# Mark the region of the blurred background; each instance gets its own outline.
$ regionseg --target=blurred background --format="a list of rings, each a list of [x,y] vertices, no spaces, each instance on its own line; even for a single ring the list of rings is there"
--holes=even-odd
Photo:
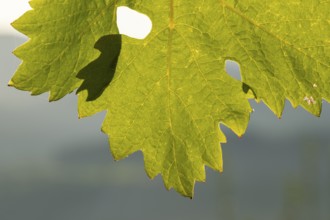
[[[84,119],[77,120],[77,101],[74,93],[55,103],[48,103],[48,94],[32,97],[27,93],[6,86],[20,61],[10,52],[27,39],[10,28],[9,23],[26,9],[25,1],[5,1],[0,2],[0,100],[0,219],[9,220],[58,220],[103,220],[107,219],[126,220],[134,219],[149,220],[198,220],[202,219],[213,220],[311,220],[330,220],[330,105],[325,102],[321,118],[313,117],[300,108],[293,110],[288,102],[283,116],[280,120],[262,104],[251,103],[254,109],[246,136],[240,139],[223,126],[229,142],[222,145],[224,157],[224,173],[220,174],[207,168],[207,183],[197,183],[193,200],[182,197],[172,190],[168,192],[165,188],[160,177],[150,181],[145,174],[141,154],[137,153],[122,161],[114,162],[110,153],[107,138],[99,131],[105,113]],[[236,76],[239,72],[238,66],[232,62],[228,62],[227,71]]]

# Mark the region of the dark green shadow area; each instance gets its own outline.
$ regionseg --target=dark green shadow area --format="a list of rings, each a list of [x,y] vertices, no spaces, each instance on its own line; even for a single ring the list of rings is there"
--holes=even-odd
[[[242,85],[242,89],[245,94],[251,93],[254,98],[257,99],[257,96],[252,88],[247,84],[243,82]]]
[[[80,91],[87,90],[88,94],[87,101],[92,101],[98,98],[102,94],[105,89],[111,82],[114,76],[120,52],[122,40],[121,39],[121,35],[106,35],[99,39],[95,44],[94,48],[98,49],[101,53],[99,57],[95,60],[82,69],[77,75],[78,78],[84,80],[82,84],[78,89],[76,93],[78,94]]]

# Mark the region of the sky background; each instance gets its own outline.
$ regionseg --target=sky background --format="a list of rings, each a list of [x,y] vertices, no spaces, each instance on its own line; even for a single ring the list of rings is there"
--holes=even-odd
[[[27,0],[1,0],[0,3],[0,34],[8,33],[12,34],[21,35],[11,27],[10,24],[12,22],[29,9],[30,9],[30,7]]]
[[[247,133],[242,138],[238,138],[227,129],[223,128],[228,137],[228,143],[222,145],[224,157],[224,173],[220,174],[207,168],[207,183],[197,183],[193,200],[186,199],[172,191],[166,191],[160,177],[150,181],[144,173],[142,155],[137,153],[124,160],[115,163],[110,155],[107,137],[99,131],[105,113],[80,120],[77,117],[77,101],[74,93],[56,102],[48,103],[48,94],[32,97],[27,93],[6,86],[20,61],[10,52],[28,39],[11,28],[10,23],[29,8],[26,0],[0,0],[0,219],[21,220],[58,220],[103,220],[107,219],[126,220],[169,220],[220,220],[308,220],[312,219],[330,220],[330,186],[330,105],[325,102],[321,118],[316,118],[300,108],[295,110],[287,103],[282,119],[277,119],[273,113],[262,104],[251,103],[255,111],[252,115]],[[239,67],[231,62],[227,67],[228,72],[239,75]],[[124,22],[130,17],[126,13]],[[144,36],[138,32],[138,37]]]

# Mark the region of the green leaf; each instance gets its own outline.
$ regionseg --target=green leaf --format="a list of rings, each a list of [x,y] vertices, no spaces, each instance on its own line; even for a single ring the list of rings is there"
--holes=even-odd
[[[151,37],[138,47],[136,40],[123,36],[123,43],[115,75],[110,85],[99,98],[93,101],[84,102],[88,94],[86,90],[79,93],[79,116],[84,117],[106,109],[107,113],[102,129],[110,138],[111,151],[116,160],[121,159],[136,151],[140,150],[144,153],[145,168],[148,176],[152,178],[161,173],[167,188],[173,187],[183,195],[192,196],[193,189],[195,180],[204,182],[205,178],[204,164],[217,170],[222,171],[222,160],[219,142],[225,142],[224,136],[219,129],[219,121],[229,127],[240,136],[245,132],[251,110],[240,82],[233,80],[224,70],[224,60],[218,60],[218,51],[211,52],[213,48],[202,45],[194,48],[200,53],[195,55],[190,46],[186,45],[182,39],[174,33],[167,33],[170,38],[177,39],[176,45],[184,45],[179,51],[173,47],[168,47],[168,41],[156,40],[158,33],[156,28]],[[94,91],[95,86],[91,85],[86,87],[88,91]],[[192,38],[202,37],[197,33]],[[204,42],[211,42],[207,36]],[[99,68],[107,72],[108,68]],[[104,59],[103,52],[99,59]]]
[[[88,48],[88,58],[73,70],[69,65],[53,66],[51,73],[58,73],[63,79],[62,84],[46,87],[40,79],[49,77],[49,71],[44,71],[45,75],[35,76],[35,68],[42,69],[40,65],[27,59],[36,55],[35,60],[46,57],[51,54],[58,58],[56,63],[63,62],[64,54],[70,58],[71,64],[76,62],[78,56],[70,56],[69,53],[82,54],[74,49],[67,54],[50,50],[44,47],[37,56],[32,44],[28,51],[22,49],[24,64],[30,67],[18,71],[15,84],[36,94],[49,90],[56,95],[54,99],[59,98],[76,88],[78,83],[63,92],[60,86],[77,75],[85,81],[78,90],[79,102],[79,116],[84,117],[106,110],[107,112],[102,129],[110,138],[110,147],[115,159],[121,159],[137,151],[143,151],[146,172],[152,179],[160,173],[163,177],[166,188],[173,188],[183,195],[192,197],[195,181],[205,181],[205,165],[222,172],[222,158],[220,144],[227,140],[219,128],[219,123],[223,123],[239,136],[243,135],[246,130],[251,110],[248,99],[252,93],[257,101],[262,100],[279,118],[283,111],[285,99],[289,99],[294,107],[300,105],[313,114],[320,115],[323,99],[330,101],[330,76],[329,72],[330,60],[330,1],[294,0],[279,0],[266,3],[260,0],[240,1],[211,0],[197,1],[161,0],[157,1],[133,0],[114,1],[88,0],[73,2],[70,11],[91,11],[89,7],[93,7],[94,15],[106,13],[104,4],[110,8],[111,19],[104,23],[103,16],[99,17],[94,29],[109,30],[98,34],[82,35],[90,41],[79,44],[79,50]],[[145,40],[132,39],[126,36],[110,35],[115,25],[114,6],[125,5],[148,15],[153,23],[153,30]],[[55,17],[48,18],[54,21],[50,28],[62,27],[69,31],[74,27],[69,21],[78,21],[85,25],[84,30],[77,28],[76,35],[88,28],[93,15],[89,14],[62,22],[55,21],[65,15],[60,9]],[[241,68],[242,82],[231,78],[224,70],[225,61],[229,59],[237,61]],[[28,35],[38,41],[44,40],[44,25],[35,25]],[[35,15],[19,27],[21,31],[31,24],[36,24],[40,15],[29,12]],[[47,8],[39,7],[40,11],[49,11],[64,1],[52,0]],[[32,78],[36,80],[35,84],[23,82]],[[95,45],[99,52],[90,49]],[[59,42],[56,37],[50,42]],[[58,34],[65,39],[66,34]],[[98,58],[91,62],[98,53]],[[253,92],[247,94],[249,88]]]
[[[123,44],[115,76],[109,87],[100,98],[92,102],[84,102],[87,93],[82,94],[79,100],[79,116],[88,116],[102,110],[107,109],[107,114],[102,130],[109,135],[112,153],[116,159],[121,159],[138,150],[143,151],[146,171],[151,178],[161,173],[167,188],[173,187],[183,195],[192,196],[194,181],[205,181],[204,164],[218,170],[222,170],[221,153],[219,146],[218,122],[222,122],[240,136],[244,133],[249,118],[250,108],[242,91],[242,84],[230,78],[224,71],[224,63],[227,58],[237,60],[241,65],[243,79],[254,91],[258,99],[262,99],[277,115],[281,115],[286,97],[296,106],[300,104],[315,114],[319,114],[321,103],[321,97],[329,98],[326,88],[328,76],[329,58],[326,45],[327,35],[316,31],[313,37],[300,33],[304,30],[312,30],[312,27],[329,30],[329,25],[322,24],[322,18],[326,21],[328,14],[324,8],[329,8],[329,3],[318,5],[305,1],[305,3],[298,2],[278,1],[266,5],[261,1],[251,1],[247,4],[222,1],[206,1],[180,3],[176,1],[135,1],[129,5],[134,9],[149,15],[153,23],[153,32],[143,41],[123,37]],[[305,97],[313,97],[314,102],[306,102]]]
[[[30,40],[14,51],[15,55],[24,61],[19,67],[9,84],[19,89],[29,91],[35,95],[50,91],[50,101],[58,100],[78,87],[82,82],[76,78],[77,73],[85,66],[98,57],[99,53],[93,47],[96,41],[101,37],[107,34],[116,33],[117,28],[115,24],[115,2],[111,0],[99,1],[90,1],[72,0],[68,1],[56,0],[34,0],[29,2],[33,9],[27,12],[12,24],[17,30],[30,37]]]

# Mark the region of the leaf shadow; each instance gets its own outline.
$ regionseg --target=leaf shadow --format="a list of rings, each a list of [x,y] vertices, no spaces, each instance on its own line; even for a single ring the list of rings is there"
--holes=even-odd
[[[250,93],[256,100],[257,98],[257,96],[253,89],[247,84],[243,82],[242,83],[242,89],[245,94],[249,94]]]
[[[101,96],[107,86],[109,85],[113,78],[115,73],[121,48],[122,40],[121,35],[107,35],[102,37],[95,43],[94,48],[99,50],[101,53],[99,57],[95,60],[86,66],[77,74],[77,78],[84,80],[81,86],[77,90],[76,94],[84,90],[88,90],[88,96],[86,101],[92,101],[96,99]]]

